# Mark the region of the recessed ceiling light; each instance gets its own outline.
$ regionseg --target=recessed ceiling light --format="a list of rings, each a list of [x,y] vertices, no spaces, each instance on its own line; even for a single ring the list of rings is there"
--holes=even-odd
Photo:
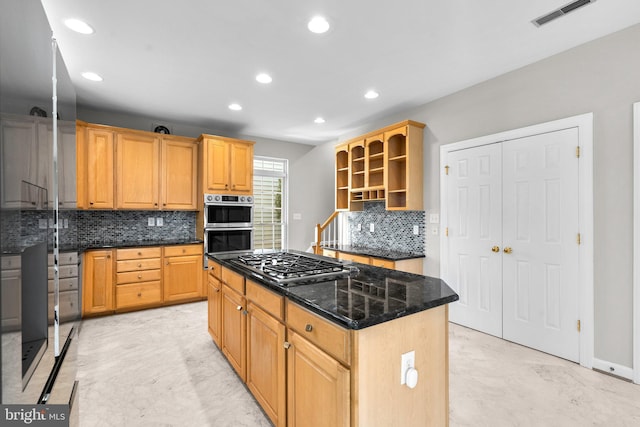
[[[364,96],[368,99],[374,99],[378,97],[379,95],[379,93],[373,90],[370,90],[366,92]]]
[[[328,22],[324,17],[320,16],[314,16],[308,23],[308,29],[312,32],[317,34],[321,34],[326,32],[329,30],[330,26]]]
[[[236,103],[233,103],[228,106],[229,109],[234,111],[238,111],[242,110],[242,106]]]
[[[314,121],[314,123],[319,124],[325,123],[325,119],[321,117],[317,117]]]
[[[256,81],[261,82],[259,83],[267,84],[272,82],[272,78],[269,74],[263,73],[261,73],[256,76]]]
[[[81,20],[73,18],[71,18],[64,21],[65,25],[70,29],[76,32],[83,34],[90,34],[94,33],[94,29],[89,25],[85,22]]]
[[[83,72],[81,76],[88,80],[98,82],[103,81],[103,78],[99,75],[93,72]]]

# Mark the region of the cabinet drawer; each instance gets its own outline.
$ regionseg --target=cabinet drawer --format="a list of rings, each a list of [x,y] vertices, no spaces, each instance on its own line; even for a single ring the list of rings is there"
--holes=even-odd
[[[221,279],[221,265],[209,259],[208,264],[209,274],[219,279]]]
[[[395,269],[395,262],[390,260],[383,259],[377,258],[371,258],[371,265],[378,267],[381,267],[389,269]]]
[[[233,289],[242,295],[246,294],[245,293],[244,282],[244,278],[243,276],[228,269],[222,266],[221,273],[221,278],[222,282],[226,284]]]
[[[59,288],[61,292],[65,291],[74,290],[78,289],[78,277],[73,277],[71,278],[63,278],[59,279]],[[49,279],[48,282],[48,292],[54,292],[54,279]]]
[[[344,260],[348,260],[364,264],[368,264],[370,263],[369,258],[368,256],[357,255],[353,254],[341,253],[339,255],[339,259]]]
[[[156,269],[154,270],[145,270],[139,271],[121,272],[117,273],[116,284],[134,283],[138,283],[143,282],[161,280],[161,269]]]
[[[167,257],[171,256],[194,255],[199,255],[203,253],[203,249],[202,245],[179,245],[177,246],[170,246],[164,247],[164,256]]]
[[[2,256],[0,260],[2,270],[16,269],[20,269],[21,267],[21,256]]]
[[[59,279],[65,278],[76,277],[78,276],[78,265],[58,265],[59,273]],[[48,279],[54,279],[54,267],[48,267]]]
[[[59,265],[71,265],[76,264],[77,266],[78,260],[78,252],[66,252],[64,253],[59,253]],[[53,254],[48,254],[48,265],[53,266],[54,259],[53,258]]]
[[[287,300],[286,309],[286,318],[287,326],[299,333],[299,334],[339,360],[346,365],[350,365],[350,331],[335,325],[326,320]]]
[[[117,249],[117,260],[134,260],[148,258],[161,258],[161,247],[145,247],[143,248]]]
[[[123,261],[119,260],[117,262],[117,272],[138,271],[154,269],[161,269],[161,262],[160,258],[151,258],[149,259],[127,260]]]
[[[116,285],[116,309],[139,306],[154,304],[160,304],[162,300],[161,289],[161,285],[160,281],[155,281],[138,284],[134,284]]]
[[[323,249],[322,251],[322,255],[328,257],[337,258],[337,254],[335,250]]]
[[[59,294],[59,312],[61,321],[65,321],[78,318],[80,315],[80,305],[78,292],[76,289],[71,291],[61,291]],[[48,294],[48,301],[49,308],[48,313],[48,321],[53,322],[54,303],[53,294]]]
[[[283,320],[284,310],[284,297],[275,293],[256,283],[250,280],[246,280],[246,298],[259,306],[267,312],[280,320]]]

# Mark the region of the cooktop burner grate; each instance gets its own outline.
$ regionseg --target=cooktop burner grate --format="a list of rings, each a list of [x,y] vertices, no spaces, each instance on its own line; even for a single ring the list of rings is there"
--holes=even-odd
[[[287,282],[295,279],[334,276],[349,273],[341,263],[326,261],[321,259],[303,255],[286,252],[276,252],[278,253],[258,254],[242,255],[233,261],[237,264],[241,264],[270,278],[279,283]]]

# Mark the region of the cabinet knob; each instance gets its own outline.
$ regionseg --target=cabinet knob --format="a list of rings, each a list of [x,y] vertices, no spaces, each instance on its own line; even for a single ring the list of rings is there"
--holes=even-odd
[[[137,295],[139,297],[143,296],[142,295],[140,291]]]
[[[141,262],[140,264],[139,262],[138,267],[141,268],[142,266]]]
[[[291,344],[290,343],[285,341],[283,344],[283,346],[285,349],[289,349],[291,346]]]
[[[138,275],[138,279],[141,279],[142,277],[142,275]]]
[[[220,290],[216,288],[214,289],[216,293],[219,292],[220,292]]]
[[[158,203],[154,203],[154,206],[158,206]]]
[[[142,254],[142,252],[138,252],[138,256],[141,256]]]
[[[109,259],[111,258],[111,255],[107,255],[106,258]]]
[[[242,309],[242,306],[238,305],[236,309],[239,311],[243,310]]]
[[[169,261],[166,261],[166,265],[169,265]]]
[[[93,205],[94,203],[95,202],[90,202],[90,205]]]
[[[310,324],[306,324],[305,329],[306,332],[311,332],[313,330],[313,326]]]

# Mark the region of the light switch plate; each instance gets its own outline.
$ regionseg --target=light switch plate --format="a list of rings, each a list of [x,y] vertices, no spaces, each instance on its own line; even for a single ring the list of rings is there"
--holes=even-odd
[[[434,224],[438,224],[439,222],[439,214],[435,213],[431,213],[433,214],[430,214],[429,219],[430,223]]]
[[[161,217],[157,217],[156,220],[156,226],[162,226],[164,225],[163,218]]]
[[[148,220],[148,226],[155,226],[155,218],[151,217],[149,217]]]
[[[375,228],[374,225],[374,223],[370,223],[370,232],[373,233]]]
[[[357,231],[362,231],[362,224],[357,224]]]
[[[39,219],[39,229],[47,229],[47,220],[45,219]]]
[[[293,220],[301,220],[302,218],[302,214],[300,213],[293,213]]]
[[[419,227],[418,225],[414,225],[413,228],[413,234],[415,235],[419,235]]]

